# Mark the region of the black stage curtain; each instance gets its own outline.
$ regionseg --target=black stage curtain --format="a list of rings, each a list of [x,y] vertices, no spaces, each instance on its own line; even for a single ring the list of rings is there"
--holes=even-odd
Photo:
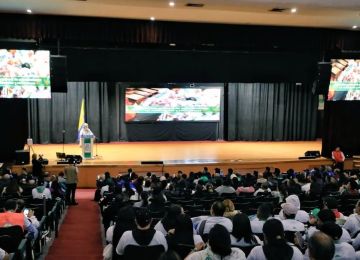
[[[313,140],[316,136],[316,120],[318,101],[318,97],[312,94],[310,86],[302,85],[297,85],[294,83],[252,83],[248,84],[236,83],[230,83],[228,90],[228,140],[235,140],[264,141]]]
[[[215,123],[169,122],[149,124],[141,123],[124,124],[125,112],[125,90],[124,85],[117,83],[108,83],[90,82],[84,83],[72,82],[68,84],[68,93],[52,93],[52,99],[48,100],[30,100],[30,133],[35,143],[62,143],[64,138],[64,143],[73,143],[77,141],[77,134],[81,103],[84,98],[85,104],[85,121],[88,122],[91,129],[96,137],[98,142],[127,141],[142,141],[185,140],[215,140],[223,138],[223,120]]]
[[[360,130],[360,122],[359,118],[360,108],[360,101],[342,101],[330,102],[330,101],[325,103],[324,120],[324,127],[322,147],[322,155],[327,157],[331,157],[331,152],[336,146],[340,146],[342,150],[345,154],[356,155],[360,154],[360,140],[359,136]]]
[[[30,115],[31,129],[30,133],[35,143],[62,143],[64,138],[64,143],[73,143],[77,141],[77,134],[81,104],[83,98],[85,102],[85,119],[90,125],[92,130],[98,139],[98,141],[106,142],[118,140],[119,134],[119,124],[118,113],[116,113],[116,107],[118,108],[116,97],[113,93],[116,92],[116,88],[107,87],[112,84],[95,82],[83,83],[68,83],[68,93],[52,93],[52,98],[48,100],[30,100]],[[111,111],[110,107],[115,107]]]

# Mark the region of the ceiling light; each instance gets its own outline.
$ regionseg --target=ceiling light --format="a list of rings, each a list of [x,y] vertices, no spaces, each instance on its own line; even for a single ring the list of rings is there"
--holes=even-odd
[[[150,19],[151,21],[155,21],[155,17],[151,16],[153,17],[150,17]]]
[[[169,4],[170,7],[174,7],[175,6],[175,2],[174,1],[170,1]]]
[[[26,12],[30,14],[32,13],[32,10],[31,9],[27,9]]]
[[[297,12],[297,8],[292,8],[291,11],[291,13],[296,13]]]
[[[169,46],[174,47],[176,46],[176,43],[170,43]]]
[[[352,29],[357,29],[358,27],[359,26],[356,25],[352,26]]]

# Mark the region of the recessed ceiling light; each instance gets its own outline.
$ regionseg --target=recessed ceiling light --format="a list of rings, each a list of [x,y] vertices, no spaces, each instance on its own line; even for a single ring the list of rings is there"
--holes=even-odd
[[[296,13],[297,12],[297,8],[292,8],[291,11],[291,13]]]
[[[175,6],[175,2],[174,1],[170,1],[169,4],[170,7],[174,7]]]
[[[27,9],[26,12],[30,14],[32,13],[32,10],[31,9]]]
[[[150,17],[150,19],[151,21],[155,21],[155,17],[151,16],[153,17]]]
[[[174,47],[176,46],[176,43],[170,43],[169,46]]]
[[[357,29],[358,27],[359,26],[356,25],[352,26],[352,29]]]

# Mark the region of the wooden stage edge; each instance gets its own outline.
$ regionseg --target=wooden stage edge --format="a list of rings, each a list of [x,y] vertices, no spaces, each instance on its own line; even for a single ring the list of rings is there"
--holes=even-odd
[[[132,168],[137,173],[141,175],[151,172],[160,175],[164,173],[176,174],[180,170],[185,173],[202,171],[206,165],[212,173],[216,167],[226,172],[228,168],[232,168],[236,172],[243,174],[257,170],[262,173],[265,167],[278,168],[283,172],[291,168],[298,171],[323,165],[331,165],[332,161],[326,158],[308,159],[302,160],[298,159],[307,150],[321,150],[321,140],[301,142],[240,142],[212,141],[174,142],[138,142],[104,143],[98,144],[95,151],[102,156],[89,160],[85,160],[79,166],[79,179],[78,188],[94,188],[97,176],[107,171],[113,176],[126,173],[128,168]],[[35,153],[42,154],[49,160],[49,165],[45,165],[45,171],[56,175],[64,169],[65,165],[57,164],[56,153],[63,151],[67,154],[80,154],[79,144],[66,144],[63,148],[62,144],[33,145]],[[31,171],[31,165],[20,166],[15,164],[13,171],[18,173],[24,167]],[[345,169],[352,169],[352,160],[345,161]],[[150,163],[155,161],[160,161],[164,164]]]

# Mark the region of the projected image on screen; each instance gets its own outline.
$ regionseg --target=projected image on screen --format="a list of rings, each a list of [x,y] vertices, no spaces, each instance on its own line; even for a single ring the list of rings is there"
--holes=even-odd
[[[145,122],[168,121],[220,121],[220,102],[221,88],[200,88],[195,88],[126,88],[126,107],[125,122]]]
[[[360,59],[355,60],[353,59],[333,59],[332,62],[331,78],[330,83],[328,96],[328,100],[334,101],[343,100],[360,100]]]
[[[41,50],[37,51],[31,50],[14,50],[0,49],[0,98],[51,98],[50,77],[50,52]]]

